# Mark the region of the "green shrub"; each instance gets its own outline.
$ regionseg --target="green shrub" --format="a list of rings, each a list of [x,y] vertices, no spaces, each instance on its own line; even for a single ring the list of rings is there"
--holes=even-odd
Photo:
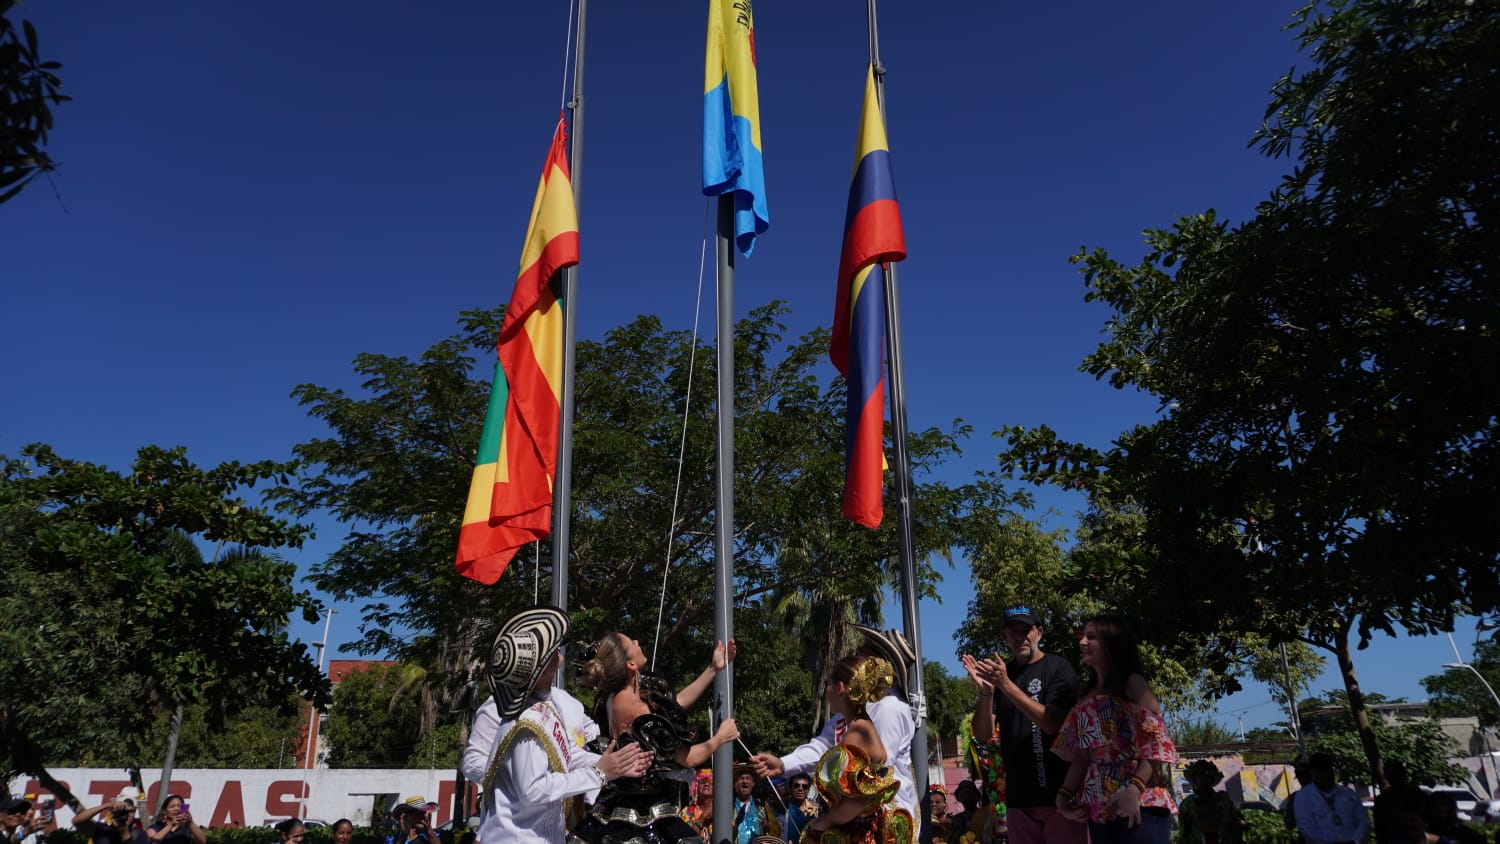
[[[1295,831],[1287,829],[1282,815],[1278,812],[1250,808],[1242,813],[1247,825],[1244,836],[1245,844],[1297,844]]]
[[[208,844],[279,844],[280,838],[275,828],[261,827],[212,827],[204,829]]]

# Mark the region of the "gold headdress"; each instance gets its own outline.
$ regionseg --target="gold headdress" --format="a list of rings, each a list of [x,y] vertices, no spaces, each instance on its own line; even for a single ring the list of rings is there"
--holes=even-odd
[[[848,685],[848,694],[852,703],[861,706],[880,699],[887,694],[895,680],[893,668],[887,660],[877,657],[871,657],[864,660],[855,671]]]

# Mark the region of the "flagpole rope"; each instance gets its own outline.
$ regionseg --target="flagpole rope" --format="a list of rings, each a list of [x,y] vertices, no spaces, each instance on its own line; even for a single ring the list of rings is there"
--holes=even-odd
[[[655,665],[664,613],[665,593],[672,560],[673,542],[680,499],[685,459],[685,450],[687,437],[701,308],[707,242],[713,202],[706,202],[704,228],[705,234],[700,243],[699,270],[689,357],[687,384],[684,402],[682,429],[680,438],[678,464],[671,514],[667,530],[665,560],[653,646],[651,664]]]
[[[540,553],[540,544],[539,540],[534,540],[534,589],[533,604],[539,604],[540,564],[541,560]]]
[[[562,78],[562,95],[560,99],[560,107],[565,107],[569,99],[568,90],[568,71],[571,64],[570,60],[571,50],[574,40],[573,32],[575,1],[569,0],[568,7],[568,22],[565,34],[565,45]]]

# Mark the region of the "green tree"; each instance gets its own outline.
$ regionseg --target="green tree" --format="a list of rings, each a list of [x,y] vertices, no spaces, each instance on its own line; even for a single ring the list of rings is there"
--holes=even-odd
[[[1212,718],[1205,717],[1198,719],[1180,719],[1171,724],[1170,730],[1174,743],[1181,748],[1210,747],[1221,748],[1226,746],[1240,744],[1239,734]]]
[[[280,700],[267,700],[262,703],[236,702],[232,718],[226,715],[227,696],[218,696],[207,702],[186,706],[176,758],[178,768],[290,768],[297,764],[296,751],[301,723],[300,709],[307,701],[295,694]],[[149,731],[144,755],[148,760],[164,757],[171,712],[162,708]],[[112,760],[78,760],[65,766],[96,767],[113,767]]]
[[[1278,722],[1277,727],[1255,727],[1246,731],[1245,742],[1251,744],[1282,743],[1294,741],[1294,736],[1287,727],[1285,722]]]
[[[54,71],[62,68],[58,62],[42,60],[38,47],[37,33],[30,21],[22,21],[19,27],[8,17],[15,0],[0,0],[0,204],[13,198],[38,174],[52,171],[56,164],[43,149],[53,124],[52,107],[71,99],[59,92],[61,81]]]
[[[1250,661],[1250,675],[1270,688],[1273,699],[1285,707],[1288,701],[1297,700],[1297,691],[1309,689],[1326,667],[1326,659],[1314,651],[1305,642],[1295,641],[1283,643],[1285,648],[1285,662],[1279,648],[1271,646],[1266,637],[1250,634],[1245,637],[1245,649],[1252,655]]]
[[[451,562],[488,392],[489,367],[501,314],[494,310],[465,312],[456,334],[433,345],[418,360],[368,353],[355,358],[355,370],[366,380],[360,395],[304,384],[293,393],[333,434],[299,445],[295,452],[317,472],[277,492],[295,514],[326,509],[354,527],[341,547],[313,570],[312,582],[341,599],[368,601],[357,649],[417,663],[446,688],[440,709],[459,701],[496,620],[533,596],[533,554],[550,561],[549,543],[525,549],[495,589],[457,576]],[[663,676],[679,682],[699,671],[711,648],[714,501],[713,353],[651,317],[641,317],[577,348],[570,608],[576,635],[589,639],[618,628],[640,639]],[[813,685],[794,702],[806,716],[825,674],[809,643],[842,639],[849,620],[871,621],[897,547],[893,524],[873,532],[844,521],[838,508],[842,477],[844,384],[825,385],[827,332],[822,329],[787,343],[779,303],[752,310],[736,329],[736,629],[776,622],[768,611],[796,594],[823,613],[797,628],[804,647],[792,656]],[[937,574],[927,560],[956,544],[974,511],[994,506],[988,488],[952,487],[931,477],[957,450],[968,429],[957,423],[950,431],[930,429],[911,435],[920,584],[930,596]],[[767,712],[754,712],[758,696],[741,683],[735,718],[769,725],[787,698],[766,699]],[[802,688],[803,679],[789,674],[777,681],[783,693]]]
[[[1482,726],[1493,728],[1500,724],[1500,707],[1490,689],[1500,689],[1500,643],[1492,637],[1476,643],[1471,664],[1490,686],[1488,690],[1474,672],[1464,669],[1452,669],[1422,678],[1421,682],[1428,695],[1429,710],[1435,717],[1455,717],[1476,716]]]
[[[964,538],[975,593],[957,637],[960,651],[978,655],[1005,651],[1002,626],[1005,609],[1022,604],[1036,611],[1044,626],[1042,649],[1078,666],[1080,662],[1075,633],[1089,614],[1127,605],[1128,594],[1116,594],[1085,574],[1094,558],[1112,558],[1119,550],[1116,534],[1099,528],[1101,521],[1122,525],[1136,521],[1133,513],[1087,514],[1079,527],[1077,541],[1068,549],[1064,530],[1045,531],[1014,508],[1025,507],[1029,501],[1019,494],[1004,507],[971,519]],[[1170,654],[1148,642],[1143,649],[1153,689],[1169,711],[1182,715],[1207,710],[1207,700],[1201,689],[1213,686],[1207,654],[1184,648]],[[983,474],[977,484],[1003,490],[998,478]]]
[[[1490,610],[1500,602],[1500,521],[1493,517],[1500,477],[1496,428],[1500,399],[1487,372],[1500,354],[1499,236],[1493,227],[1500,200],[1500,124],[1493,106],[1500,89],[1492,57],[1500,52],[1500,22],[1491,5],[1445,0],[1415,5],[1397,0],[1332,0],[1304,8],[1294,23],[1313,65],[1278,82],[1257,141],[1268,156],[1294,155],[1295,166],[1249,220],[1233,228],[1208,211],[1146,234],[1147,255],[1131,267],[1098,250],[1077,255],[1092,299],[1111,308],[1106,340],[1083,366],[1115,386],[1146,390],[1162,400],[1159,419],[1124,432],[1106,452],[1060,441],[1049,429],[1013,430],[1003,464],[1029,478],[1086,490],[1094,510],[1138,512],[1128,553],[1094,560],[1086,574],[1126,597],[1156,643],[1178,652],[1213,644],[1222,670],[1241,657],[1240,631],[1259,633],[1271,644],[1296,639],[1329,653],[1337,661],[1373,780],[1381,781],[1380,748],[1361,697],[1353,653],[1376,633],[1426,634],[1450,629],[1457,612]]]
[[[924,688],[927,700],[927,724],[938,740],[959,737],[967,718],[971,718],[978,703],[977,689],[966,675],[952,675],[939,663],[928,660],[923,663],[924,679]],[[929,750],[936,755],[939,748],[938,741],[929,741]]]
[[[460,741],[461,726],[457,723],[450,722],[437,724],[421,736],[406,763],[405,768],[416,768],[454,770],[458,767],[461,749],[466,745],[467,740]]]
[[[811,737],[822,724],[809,725],[806,718],[814,698],[814,675],[798,658],[802,651],[803,637],[799,631],[791,631],[770,622],[770,609],[762,605],[736,611],[736,634],[739,651],[735,664],[735,708],[733,714],[742,735],[741,741],[754,751],[787,752]],[[709,736],[706,705],[701,703],[689,714],[700,736]],[[709,650],[705,649],[696,652],[679,677],[684,679],[708,663]],[[742,756],[744,751],[736,750],[736,757]]]
[[[0,670],[0,745],[7,754],[0,767],[32,774],[70,803],[76,802],[45,770],[55,760],[101,755],[139,776],[140,766],[161,761],[152,750],[158,719],[177,705],[217,704],[220,719],[236,717],[243,707],[299,695],[321,703],[328,687],[302,645],[289,640],[285,628],[293,612],[315,621],[318,606],[311,596],[292,587],[295,568],[263,550],[299,545],[306,530],[245,503],[238,491],[283,474],[289,467],[275,463],[227,463],[205,470],[188,461],[183,449],[141,448],[128,475],[94,464],[62,458],[46,445],[24,447],[19,460],[0,456],[0,647],[10,656]],[[184,541],[238,546],[244,553],[222,554],[205,563],[201,554],[183,554]]]
[[[418,700],[415,696],[397,694],[405,679],[402,665],[377,665],[346,675],[333,691],[332,702],[322,729],[329,748],[325,759],[330,768],[391,768],[414,767],[426,767],[425,760],[416,752],[423,736],[421,729]]]
[[[1068,553],[1065,549],[1066,533],[1061,530],[1046,531],[1021,513],[1007,509],[976,516],[965,533],[963,553],[968,558],[973,591],[963,623],[959,627],[954,645],[957,652],[977,655],[993,653],[1004,647],[1003,622],[1005,609],[1017,606],[1030,606],[1044,626],[1043,649],[1048,652],[1070,640],[1079,619],[1094,607],[1087,598],[1071,588]],[[998,486],[998,480],[991,475],[978,482]],[[1023,499],[1017,499],[1015,505],[1028,503]]]
[[[1420,785],[1459,784],[1467,781],[1468,775],[1465,769],[1446,761],[1458,753],[1456,743],[1444,733],[1436,720],[1429,718],[1393,718],[1375,717],[1370,724],[1383,758],[1405,762],[1411,781]],[[1350,710],[1347,692],[1335,690],[1318,697],[1305,699],[1299,705],[1309,752],[1325,752],[1334,757],[1336,772],[1341,781],[1370,786],[1372,779],[1357,723]],[[1377,692],[1365,695],[1366,703],[1402,702],[1389,701]]]
[[[240,711],[233,720],[220,725],[217,718],[201,712],[196,719],[185,719],[183,741],[178,750],[178,765],[185,768],[277,768],[294,767],[298,761],[296,755],[301,719],[296,702],[302,700],[295,697],[278,705],[251,706]],[[161,725],[156,732],[163,732]]]

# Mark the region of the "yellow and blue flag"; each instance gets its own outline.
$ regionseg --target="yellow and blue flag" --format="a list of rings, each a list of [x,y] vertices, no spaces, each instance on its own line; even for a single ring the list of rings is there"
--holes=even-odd
[[[868,69],[860,133],[847,205],[830,352],[831,360],[847,380],[848,400],[846,415],[846,474],[843,507],[844,517],[873,529],[878,527],[883,517],[883,447],[886,307],[884,273],[885,263],[906,258],[904,234],[894,183],[884,122],[879,109],[873,66]]]
[[[703,192],[710,196],[733,193],[735,241],[742,254],[750,255],[756,237],[769,227],[763,167],[753,15],[750,0],[709,0],[709,20],[705,55],[703,165]]]

